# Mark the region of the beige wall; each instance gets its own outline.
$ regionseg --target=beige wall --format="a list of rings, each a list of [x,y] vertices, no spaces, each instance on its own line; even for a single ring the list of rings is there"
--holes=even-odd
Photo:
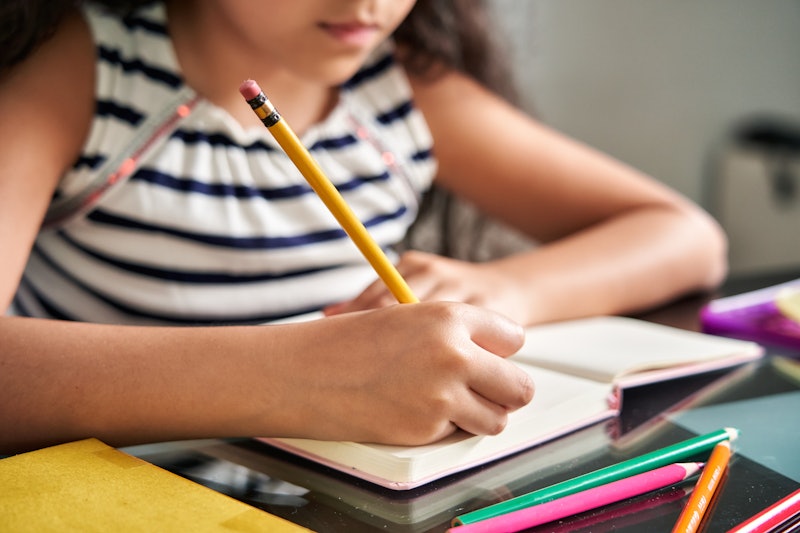
[[[716,158],[732,126],[742,118],[757,112],[775,113],[800,122],[800,0],[491,0],[500,24],[509,31],[516,70],[527,108],[534,109],[542,120],[649,173],[705,205],[704,186],[710,157]],[[800,226],[785,228],[796,233],[798,254],[800,258]],[[763,213],[748,213],[755,225]]]

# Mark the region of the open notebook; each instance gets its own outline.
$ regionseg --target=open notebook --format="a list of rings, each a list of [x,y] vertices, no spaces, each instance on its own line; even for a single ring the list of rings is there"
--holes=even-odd
[[[535,397],[529,405],[511,414],[506,429],[497,436],[479,436],[458,432],[436,443],[416,447],[394,446],[352,442],[283,438],[262,438],[266,443],[391,489],[406,490],[528,448],[613,416],[620,411],[623,389],[663,380],[734,366],[760,357],[764,350],[754,342],[713,336],[623,317],[596,317],[528,328],[525,346],[511,358],[531,375],[536,385]]]

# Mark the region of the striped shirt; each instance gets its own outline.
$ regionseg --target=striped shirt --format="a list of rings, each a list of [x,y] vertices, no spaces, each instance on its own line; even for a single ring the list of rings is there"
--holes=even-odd
[[[158,3],[123,19],[88,7],[86,14],[97,48],[95,116],[81,156],[59,183],[43,228],[35,242],[14,302],[17,314],[102,323],[151,324],[220,324],[257,323],[305,313],[354,296],[376,278],[373,271],[265,128],[245,129],[222,109],[203,99],[184,84],[166,27],[166,10]],[[339,104],[325,119],[308,130],[301,139],[382,248],[391,256],[417,214],[419,197],[429,187],[435,170],[430,134],[419,111],[414,108],[407,79],[388,42],[373,53],[356,75],[341,86]]]

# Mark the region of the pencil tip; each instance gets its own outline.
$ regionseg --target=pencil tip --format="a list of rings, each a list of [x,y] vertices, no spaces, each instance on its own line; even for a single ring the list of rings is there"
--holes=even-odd
[[[705,466],[705,462],[696,462],[694,463],[689,463],[685,469],[686,471],[686,476],[688,477],[702,470]]]
[[[727,433],[731,441],[736,440],[739,436],[740,432],[738,429],[730,427],[726,427],[725,430]]]

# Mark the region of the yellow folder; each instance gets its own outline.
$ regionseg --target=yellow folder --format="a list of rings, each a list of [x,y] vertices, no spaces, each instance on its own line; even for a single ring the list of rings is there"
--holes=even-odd
[[[118,531],[264,532],[293,533],[309,530],[217,492],[111,447],[96,439],[86,439],[0,459],[0,530],[17,532]]]

